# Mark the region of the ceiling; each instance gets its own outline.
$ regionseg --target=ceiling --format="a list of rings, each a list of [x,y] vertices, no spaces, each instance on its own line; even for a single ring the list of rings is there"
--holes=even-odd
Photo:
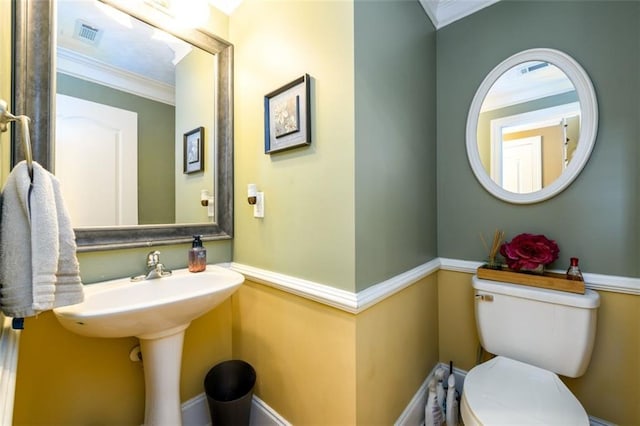
[[[500,0],[418,0],[436,28],[439,29],[453,22],[463,18],[495,3]]]
[[[158,32],[128,17],[92,0],[58,0],[58,67],[60,72],[138,94],[167,103],[173,103],[174,67],[191,49],[188,45],[168,35],[160,36]],[[438,29],[495,3],[500,0],[418,0],[437,29]],[[208,0],[208,2],[230,16],[242,0]],[[140,85],[131,82],[130,73],[137,76],[154,85],[151,95]],[[90,42],[78,33],[83,29],[96,29],[95,40]],[[106,75],[110,76],[119,73],[118,82],[106,83],[101,76]],[[164,0],[146,0],[158,4]],[[132,85],[138,88],[131,90]]]
[[[190,49],[189,45],[165,33],[162,37],[154,28],[99,2],[79,0],[59,0],[57,10],[57,40],[58,49],[65,49],[124,70],[143,75],[148,78],[174,85],[174,66]],[[151,63],[155,66],[146,66]]]
[[[495,3],[500,0],[419,0],[433,24],[438,29]],[[209,0],[209,3],[228,15],[232,14],[236,7],[238,7],[242,0]]]

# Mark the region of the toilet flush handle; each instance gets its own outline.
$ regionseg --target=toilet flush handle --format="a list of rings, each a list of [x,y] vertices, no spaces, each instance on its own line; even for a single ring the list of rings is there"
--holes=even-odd
[[[477,300],[484,301],[493,302],[494,298],[493,295],[487,294],[476,294],[475,297]]]

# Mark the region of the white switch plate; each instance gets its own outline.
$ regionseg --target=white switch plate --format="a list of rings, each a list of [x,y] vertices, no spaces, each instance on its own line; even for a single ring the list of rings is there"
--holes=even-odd
[[[264,218],[264,193],[262,192],[257,192],[256,195],[256,204],[254,204],[254,217],[257,218]]]
[[[208,217],[212,218],[213,217],[215,216],[214,201],[214,197],[209,197],[208,199],[208,203],[207,207],[208,211]]]

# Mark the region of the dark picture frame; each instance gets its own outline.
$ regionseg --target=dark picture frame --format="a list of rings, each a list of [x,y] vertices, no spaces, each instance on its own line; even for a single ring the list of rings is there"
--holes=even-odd
[[[310,84],[310,78],[308,74],[304,75],[268,94],[264,98],[265,154],[269,154],[311,144]]]
[[[184,134],[183,143],[183,168],[184,174],[187,174],[204,171],[204,127],[199,127]]]

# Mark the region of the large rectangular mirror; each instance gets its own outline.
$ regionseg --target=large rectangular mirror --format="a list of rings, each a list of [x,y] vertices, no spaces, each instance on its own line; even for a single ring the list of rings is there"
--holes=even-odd
[[[204,240],[232,238],[233,123],[232,116],[232,47],[228,42],[202,31],[181,28],[167,11],[150,3],[115,0],[64,0],[46,2],[24,0],[15,2],[14,109],[32,117],[33,158],[60,178],[76,232],[79,251],[110,249],[188,242],[194,234],[202,234]],[[14,137],[14,164],[22,158],[16,133]],[[202,191],[209,193],[203,203]]]

